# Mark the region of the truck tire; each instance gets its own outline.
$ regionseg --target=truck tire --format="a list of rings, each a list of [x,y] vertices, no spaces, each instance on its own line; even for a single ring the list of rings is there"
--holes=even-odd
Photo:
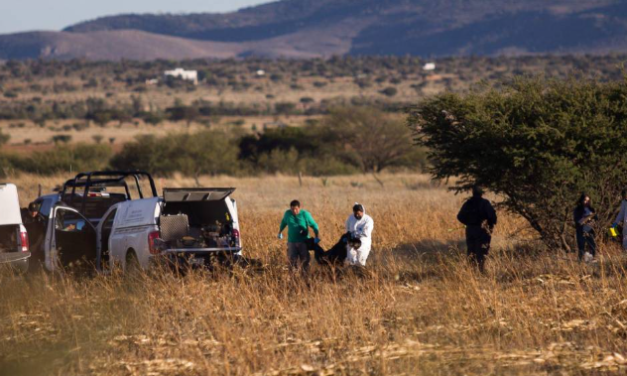
[[[127,251],[125,262],[125,274],[131,277],[137,277],[141,271],[141,267],[137,256],[134,250],[131,249]]]

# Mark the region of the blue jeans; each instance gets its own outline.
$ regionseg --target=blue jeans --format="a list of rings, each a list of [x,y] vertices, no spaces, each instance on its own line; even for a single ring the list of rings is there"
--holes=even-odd
[[[580,261],[582,259],[585,253],[585,248],[587,244],[589,248],[589,252],[592,256],[596,256],[596,248],[595,235],[594,231],[585,232],[582,230],[577,230],[577,242],[579,253],[578,253]]]

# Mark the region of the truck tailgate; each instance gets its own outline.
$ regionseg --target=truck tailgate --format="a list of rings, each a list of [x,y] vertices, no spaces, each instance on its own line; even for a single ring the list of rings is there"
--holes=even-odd
[[[0,253],[0,264],[9,264],[15,262],[22,261],[26,260],[31,257],[31,253],[29,252],[12,252],[8,253]]]

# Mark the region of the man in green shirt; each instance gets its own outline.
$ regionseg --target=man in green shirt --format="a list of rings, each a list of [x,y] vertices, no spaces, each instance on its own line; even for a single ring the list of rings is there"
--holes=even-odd
[[[317,224],[309,212],[305,210],[301,209],[301,205],[299,201],[295,200],[290,203],[290,210],[286,211],[281,222],[278,238],[283,240],[283,232],[286,226],[288,229],[288,257],[291,268],[302,268],[302,272],[307,272],[310,260],[309,247],[308,249],[307,240],[310,239],[309,232],[309,227],[313,228],[315,235],[315,243],[319,242],[319,229]]]

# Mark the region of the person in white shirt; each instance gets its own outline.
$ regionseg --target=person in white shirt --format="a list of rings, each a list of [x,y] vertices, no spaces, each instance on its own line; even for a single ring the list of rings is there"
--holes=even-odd
[[[349,216],[346,222],[346,230],[351,236],[352,240],[358,240],[362,243],[358,248],[354,247],[355,241],[349,241],[347,247],[347,257],[346,261],[349,265],[366,266],[366,262],[370,253],[372,244],[372,234],[374,227],[374,222],[372,218],[366,214],[364,206],[356,202],[353,208],[353,214]]]

